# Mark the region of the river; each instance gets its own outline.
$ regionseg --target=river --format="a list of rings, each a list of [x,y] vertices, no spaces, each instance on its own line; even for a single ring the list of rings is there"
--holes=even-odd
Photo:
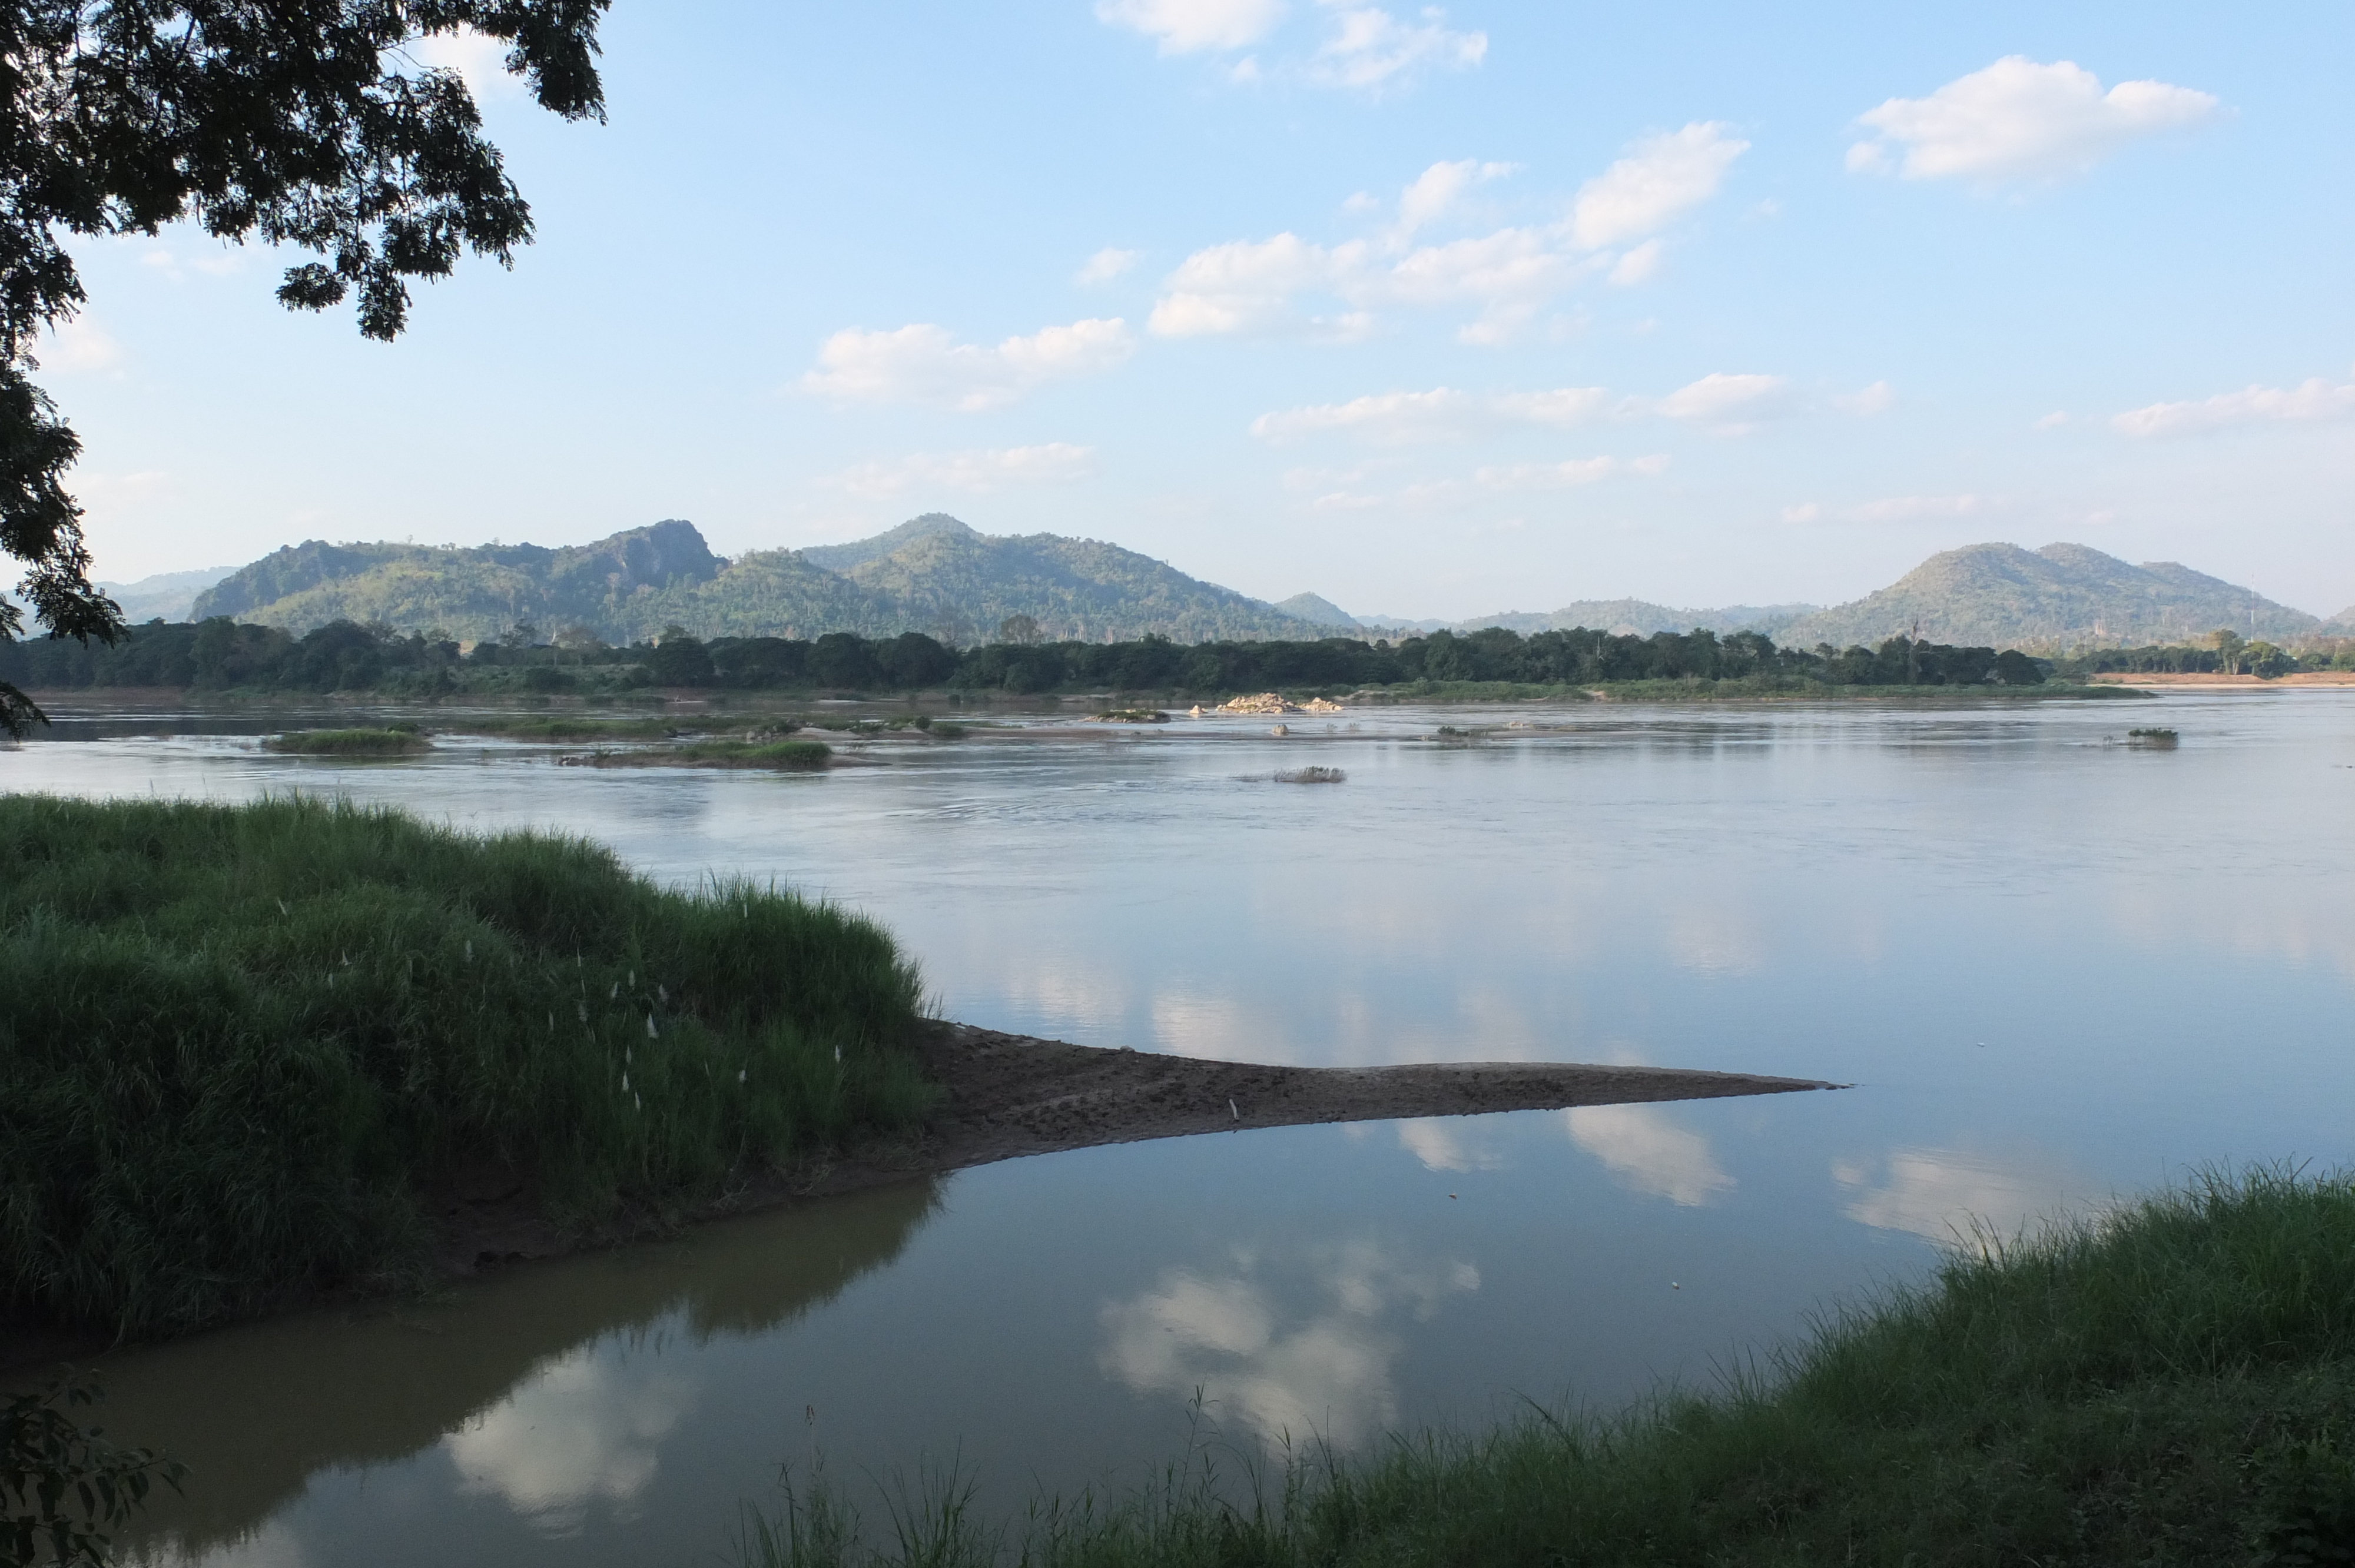
[[[2229,692],[2137,702],[1357,710],[1329,717],[1180,724],[1077,740],[875,747],[880,765],[806,776],[555,768],[548,749],[452,739],[421,761],[342,766],[261,753],[248,721],[67,709],[51,737],[0,753],[0,788],[239,800],[292,789],[341,793],[473,827],[548,826],[596,838],[657,879],[769,876],[876,915],[916,954],[944,1017],[1088,1044],[1317,1065],[1507,1058],[1639,1063],[1838,1079],[1843,1093],[1237,1133],[1025,1160],[708,1227],[669,1243],[511,1269],[426,1300],[281,1319],[106,1357],[109,1429],[187,1460],[187,1497],[155,1508],[141,1549],[152,1561],[243,1565],[706,1563],[727,1552],[743,1502],[819,1468],[878,1518],[893,1490],[970,1482],[984,1513],[1008,1516],[1043,1494],[1132,1489],[1190,1450],[1234,1471],[1320,1441],[1351,1452],[1400,1427],[1482,1425],[1537,1402],[1612,1408],[1670,1379],[1702,1386],[1804,1333],[1812,1313],[1927,1273],[1942,1242],[2101,1203],[2215,1162],[2355,1160],[2354,692]],[[1345,769],[1341,785],[1290,786],[1269,775],[1309,762]],[[2124,745],[2130,724],[2177,727],[2175,750]]]

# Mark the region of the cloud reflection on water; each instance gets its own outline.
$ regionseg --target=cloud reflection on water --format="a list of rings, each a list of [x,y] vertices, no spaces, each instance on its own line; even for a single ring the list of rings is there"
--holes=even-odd
[[[1646,1105],[1577,1107],[1561,1112],[1571,1139],[1600,1160],[1622,1187],[1668,1199],[1681,1206],[1702,1206],[1734,1189],[1736,1182],[1717,1162],[1705,1136],[1675,1124],[1660,1107]]]
[[[1404,1119],[1395,1124],[1400,1143],[1432,1171],[1460,1171],[1495,1170],[1502,1163],[1501,1155],[1472,1136],[1473,1129],[1465,1118]]]
[[[2006,1164],[1981,1154],[1948,1149],[1914,1148],[1893,1150],[1881,1162],[1879,1176],[1865,1163],[1839,1160],[1830,1168],[1835,1182],[1858,1193],[1844,1208],[1849,1218],[1877,1228],[1906,1232],[1939,1242],[1976,1245],[1979,1238],[2009,1239],[2039,1220],[2059,1216],[2066,1205],[2071,1183],[2065,1172],[2053,1162],[2033,1160]]]
[[[1136,1393],[1192,1397],[1198,1390],[1213,1419],[1238,1421],[1269,1445],[1319,1436],[1340,1447],[1357,1446],[1396,1424],[1398,1405],[1393,1368],[1406,1342],[1384,1325],[1400,1315],[1428,1321],[1450,1296],[1480,1288],[1478,1269],[1462,1260],[1421,1266],[1406,1262],[1381,1243],[1360,1239],[1309,1255],[1306,1281],[1263,1278],[1260,1258],[1242,1253],[1219,1278],[1183,1267],[1166,1271],[1153,1289],[1104,1306],[1099,1367]],[[1285,1309],[1304,1287],[1315,1307],[1304,1312]]]
[[[581,1528],[591,1504],[626,1505],[652,1482],[659,1467],[659,1445],[694,1406],[698,1392],[693,1381],[655,1357],[627,1358],[591,1344],[551,1362],[489,1409],[442,1440],[466,1492],[498,1496],[546,1532],[567,1533]]]

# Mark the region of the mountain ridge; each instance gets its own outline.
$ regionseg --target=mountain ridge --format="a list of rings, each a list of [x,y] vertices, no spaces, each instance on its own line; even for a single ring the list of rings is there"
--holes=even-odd
[[[2250,589],[2169,561],[2137,566],[2080,544],[2056,543],[2032,552],[2012,544],[1986,543],[1937,553],[1886,588],[1789,623],[1776,640],[1799,645],[1870,643],[1914,630],[1930,641],[2056,650],[2092,641],[2149,643],[2186,641],[2227,627],[2251,637],[2281,638],[2313,633],[2322,623],[2318,617],[2269,601]]]
[[[483,640],[526,622],[543,634],[578,627],[609,641],[640,641],[675,625],[698,635],[815,637],[836,630],[882,638],[914,630],[959,646],[993,639],[1007,621],[1027,617],[1040,638],[1100,641],[1156,633],[1180,640],[1401,636],[1501,627],[1527,633],[1579,626],[1620,633],[1759,630],[1789,646],[1870,644],[1915,630],[1934,642],[2057,652],[2087,642],[2188,641],[2227,627],[2253,639],[2355,634],[2355,606],[2327,621],[2175,562],[2129,563],[2083,545],[1984,543],[1934,554],[1891,585],[1843,605],[1743,605],[1687,609],[1631,599],[1576,600],[1546,612],[1508,611],[1454,622],[1355,616],[1313,592],[1271,605],[1107,542],[1048,534],[986,535],[947,514],[928,513],[865,540],[719,557],[691,524],[674,518],[577,546],[306,543],[283,548],[226,576],[196,598],[191,618],[227,614],[302,631],[340,619]]]
[[[917,630],[955,644],[988,640],[1007,619],[1027,616],[1044,637],[1101,641],[1157,633],[1179,640],[1316,637],[1330,630],[1116,545],[1053,535],[988,536],[943,514],[927,514],[874,538],[806,549],[751,552],[730,561],[714,555],[693,524],[675,518],[579,546],[461,546],[305,542],[250,563],[197,597],[192,618],[228,615],[302,632],[339,619],[481,641],[527,624],[542,635],[574,627],[616,642],[654,637],[674,624],[697,636],[815,637],[836,630],[885,637]]]

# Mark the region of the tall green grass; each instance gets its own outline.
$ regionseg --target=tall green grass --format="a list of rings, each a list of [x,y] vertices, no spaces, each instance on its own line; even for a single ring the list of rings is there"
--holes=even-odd
[[[385,810],[295,799],[235,806],[0,796],[0,1306],[143,1335],[192,1329],[326,1290],[419,1278],[434,1229],[426,1194],[454,1167],[489,1162],[516,1170],[547,1213],[572,1226],[709,1192],[746,1168],[793,1160],[868,1128],[901,1126],[921,1113],[928,1093],[902,1046],[920,1003],[919,976],[881,929],[843,911],[740,882],[681,895],[629,874],[601,847],[527,832],[480,839]]]
[[[1742,1372],[1714,1395],[1670,1392],[1611,1419],[1540,1410],[1487,1435],[1408,1437],[1359,1459],[1316,1454],[1239,1489],[1201,1455],[1173,1467],[1159,1486],[1115,1503],[1041,1504],[1020,1527],[985,1528],[952,1490],[926,1510],[894,1510],[890,1540],[870,1548],[842,1497],[820,1488],[748,1522],[740,1556],[761,1568],[826,1568],[849,1563],[1220,1565],[1488,1564],[2296,1564],[2355,1561],[2355,1182],[2265,1171],[2213,1177],[2018,1243],[1954,1253],[1932,1280],[1829,1316],[1804,1343]]]
[[[675,760],[685,764],[794,770],[813,770],[826,768],[832,749],[823,742],[783,739],[764,741],[709,740],[691,742],[669,751],[645,754],[647,760]]]
[[[411,726],[378,728],[364,727],[291,732],[264,739],[264,748],[275,752],[298,755],[365,758],[406,756],[429,750],[432,743]]]

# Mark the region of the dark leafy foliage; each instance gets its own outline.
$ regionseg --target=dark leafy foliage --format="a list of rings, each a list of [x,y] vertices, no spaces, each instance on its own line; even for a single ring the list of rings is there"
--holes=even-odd
[[[403,51],[420,39],[469,29],[508,45],[506,66],[528,79],[540,104],[568,120],[603,115],[595,30],[610,0],[22,0],[0,9],[0,549],[27,566],[20,592],[50,636],[111,641],[121,629],[120,610],[88,581],[89,554],[63,476],[79,454],[79,441],[27,374],[39,334],[77,313],[86,295],[63,237],[145,233],[187,218],[226,242],[255,238],[316,256],[288,269],[277,296],[291,308],[320,310],[355,297],[363,334],[389,341],[405,326],[410,280],[445,277],[467,251],[507,264],[533,232],[528,208],[483,132],[473,96],[455,71],[416,68]],[[0,727],[19,734],[39,711],[14,686],[0,686]],[[0,631],[22,630],[22,610],[0,602]]]
[[[185,1469],[144,1449],[118,1447],[99,1427],[82,1425],[73,1412],[97,1402],[100,1393],[94,1380],[66,1375],[40,1392],[25,1393],[0,1404],[0,1568],[44,1563],[98,1565],[110,1562],[111,1531],[126,1523],[159,1478],[177,1489]]]

